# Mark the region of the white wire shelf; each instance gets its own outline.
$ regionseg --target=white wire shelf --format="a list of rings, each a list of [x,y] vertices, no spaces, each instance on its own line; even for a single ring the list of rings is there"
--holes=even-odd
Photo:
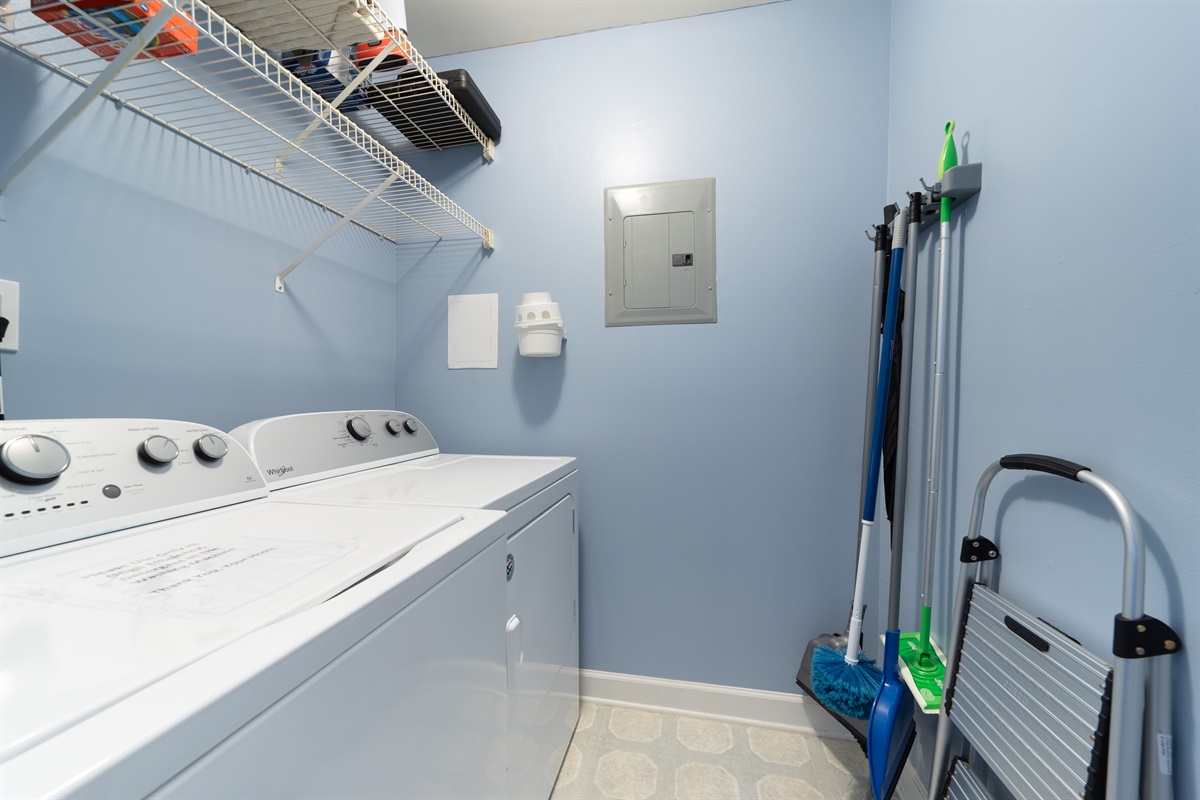
[[[92,39],[79,43],[32,12],[29,0],[14,0],[1,8],[0,41],[94,92],[97,84],[106,96],[193,141],[343,217],[339,227],[349,221],[393,242],[413,239],[478,237],[491,250],[494,234],[416,172],[396,154],[478,143],[490,161],[493,145],[402,33],[396,33],[394,47],[407,56],[406,79],[419,75],[421,103],[388,110],[403,115],[417,133],[408,138],[366,101],[382,104],[368,81],[339,92],[345,114],[201,0],[161,0],[171,19],[144,52],[111,77],[110,63],[146,19],[147,2],[114,5],[101,12],[97,0],[51,0],[75,22],[88,27]],[[306,47],[346,48],[362,30],[323,25],[324,15],[345,13],[347,5],[377,32],[395,28],[374,0],[215,0],[227,13],[252,12],[257,18],[246,26],[292,37]],[[386,131],[387,147],[347,115],[370,127]],[[351,81],[364,77],[348,62],[342,76]],[[16,176],[10,168],[0,191]],[[317,85],[327,96],[335,92]]]

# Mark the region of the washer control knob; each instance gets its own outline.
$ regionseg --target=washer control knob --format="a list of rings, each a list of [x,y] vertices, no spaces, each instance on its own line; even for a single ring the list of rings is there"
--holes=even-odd
[[[228,452],[228,446],[224,439],[214,434],[205,434],[194,442],[193,449],[197,456],[203,460],[211,462],[220,461]]]
[[[180,450],[174,440],[162,435],[154,435],[149,437],[140,445],[139,452],[142,458],[149,463],[156,466],[168,464],[178,456]]]
[[[399,435],[402,433],[415,434],[419,427],[417,422],[413,417],[409,417],[401,421],[395,418],[389,419],[386,426],[388,431],[393,435]]]
[[[63,473],[70,464],[70,455],[67,449],[55,439],[37,434],[20,436],[7,440],[0,449],[0,472],[11,479],[22,483],[37,484],[50,482]]]
[[[370,437],[372,432],[370,425],[361,417],[356,416],[349,419],[346,424],[346,427],[351,436],[360,441],[364,441]]]

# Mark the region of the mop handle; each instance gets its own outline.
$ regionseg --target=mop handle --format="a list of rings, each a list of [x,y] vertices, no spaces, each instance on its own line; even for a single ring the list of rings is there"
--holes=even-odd
[[[931,392],[931,414],[929,434],[929,462],[928,467],[922,593],[922,606],[929,607],[931,600],[938,519],[939,491],[941,479],[941,460],[945,391],[944,387],[948,337],[947,324],[949,293],[949,275],[950,223],[946,218],[947,212],[943,207],[938,246],[939,258],[936,289],[937,293],[934,338],[934,357]]]
[[[946,322],[949,293],[949,265],[952,211],[953,203],[951,197],[941,196],[939,206],[939,226],[937,292],[935,323],[935,345],[931,392],[931,419],[930,423],[922,591],[922,622],[920,630],[920,646],[923,653],[929,650],[929,611],[933,585],[940,477],[943,417],[945,361],[947,356],[947,341]],[[939,157],[938,180],[942,180],[947,169],[958,165],[957,152],[953,139],[955,123],[953,119],[945,124],[943,147]]]
[[[907,209],[901,209],[893,222],[892,257],[883,335],[888,339],[888,347],[881,349],[867,486],[864,502],[854,594],[845,661],[852,664],[858,661],[858,644],[862,628],[863,600],[870,535],[874,522],[882,448],[883,431],[895,329],[907,223]]]

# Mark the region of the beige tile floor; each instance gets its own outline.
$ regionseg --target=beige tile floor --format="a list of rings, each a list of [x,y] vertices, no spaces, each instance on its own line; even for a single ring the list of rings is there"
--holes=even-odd
[[[866,761],[857,743],[729,722],[586,703],[581,704],[581,717],[553,792],[551,800],[822,800],[829,798],[863,799],[869,792]]]

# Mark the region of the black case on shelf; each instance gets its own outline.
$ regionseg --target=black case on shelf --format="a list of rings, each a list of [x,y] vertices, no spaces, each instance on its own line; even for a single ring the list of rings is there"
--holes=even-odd
[[[475,139],[464,137],[465,129],[459,120],[430,88],[420,74],[412,69],[400,74],[395,81],[371,84],[366,91],[371,105],[417,147],[427,149],[472,143]],[[458,69],[436,73],[479,128],[494,142],[499,140],[501,133],[500,121],[466,70]]]
[[[501,134],[501,123],[491,106],[483,96],[467,71],[462,68],[438,73],[438,77],[442,79],[451,93],[469,115],[486,135],[495,142],[499,141]]]

